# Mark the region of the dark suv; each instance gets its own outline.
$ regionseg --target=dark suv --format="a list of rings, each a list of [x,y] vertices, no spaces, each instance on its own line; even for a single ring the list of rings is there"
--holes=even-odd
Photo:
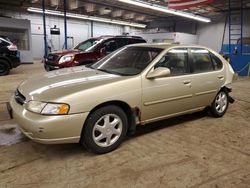
[[[47,71],[63,68],[68,67],[83,65],[91,64],[97,61],[105,56],[110,53],[123,46],[136,43],[146,43],[146,42],[143,38],[136,36],[101,36],[97,38],[91,38],[83,42],[78,44],[77,46],[70,50],[59,51],[53,52],[49,54],[48,55],[44,62],[44,66]]]
[[[4,36],[0,36],[0,76],[7,75],[9,74],[10,69],[14,68],[20,65],[20,54],[18,50],[16,45],[12,43],[8,37]]]

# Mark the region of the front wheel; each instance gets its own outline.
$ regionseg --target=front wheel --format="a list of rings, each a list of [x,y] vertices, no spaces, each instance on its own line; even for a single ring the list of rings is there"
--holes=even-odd
[[[81,143],[88,149],[96,153],[100,153],[100,154],[109,152],[115,150],[121,143],[126,134],[128,126],[128,122],[127,117],[123,110],[117,106],[109,105],[111,106],[106,106],[99,109],[93,112],[88,118],[84,126],[82,134]]]
[[[228,93],[222,90],[216,95],[216,96],[211,106],[211,110],[210,110],[213,116],[216,117],[221,117],[226,113],[229,103],[228,97]]]
[[[44,64],[44,68],[47,72],[51,71],[51,69],[48,65]]]

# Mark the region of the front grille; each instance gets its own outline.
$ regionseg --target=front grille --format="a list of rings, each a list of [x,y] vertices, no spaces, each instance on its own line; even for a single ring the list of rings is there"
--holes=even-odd
[[[16,102],[22,105],[23,105],[26,99],[17,89],[15,92],[15,98]]]
[[[49,54],[47,57],[48,60],[50,61],[54,61],[58,60],[59,56],[54,54]]]

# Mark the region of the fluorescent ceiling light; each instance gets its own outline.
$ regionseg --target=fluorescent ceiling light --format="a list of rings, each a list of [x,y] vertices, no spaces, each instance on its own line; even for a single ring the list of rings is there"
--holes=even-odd
[[[124,21],[110,19],[97,17],[84,15],[79,14],[67,13],[66,12],[66,16],[69,18],[74,18],[78,19],[89,20],[98,22],[109,23],[119,25],[129,26],[139,28],[145,28],[146,26],[145,24],[141,24],[132,22],[128,22]],[[45,9],[45,14],[49,15],[64,16],[64,14],[63,12],[50,10]],[[26,10],[29,12],[39,13],[43,13],[43,10],[39,8],[30,7]]]
[[[156,4],[151,4],[139,1],[131,0],[117,0],[120,2],[128,4],[135,6],[141,7],[157,11],[169,14],[173,14],[174,15],[183,17],[192,19],[203,22],[207,22],[205,23],[211,22],[211,19],[204,17],[193,14],[180,11],[172,9],[169,9],[162,6],[154,5]]]

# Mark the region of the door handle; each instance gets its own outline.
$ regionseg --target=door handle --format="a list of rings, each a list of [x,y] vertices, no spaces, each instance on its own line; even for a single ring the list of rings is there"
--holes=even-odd
[[[185,80],[182,82],[186,85],[190,85],[191,84],[191,80]]]
[[[224,76],[223,75],[219,75],[218,77],[217,75],[218,79],[223,80],[224,78]]]

